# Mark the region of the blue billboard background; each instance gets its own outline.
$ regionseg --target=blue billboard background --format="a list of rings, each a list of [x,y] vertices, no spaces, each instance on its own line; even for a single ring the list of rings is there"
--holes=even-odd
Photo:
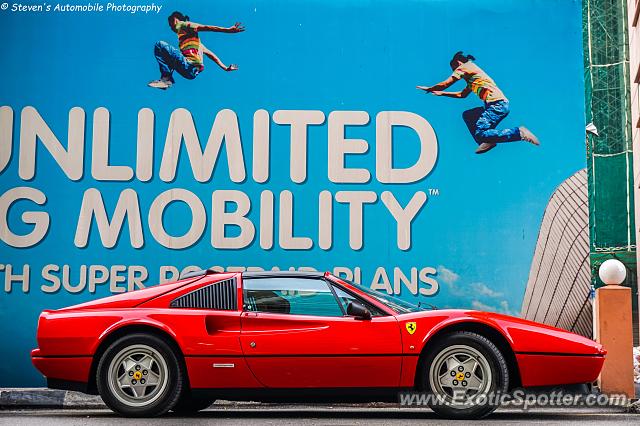
[[[412,269],[428,268],[437,285],[418,283],[433,295],[413,294],[404,284],[392,290],[406,300],[442,306],[484,309],[518,314],[540,223],[549,195],[565,179],[585,165],[580,1],[403,1],[238,1],[162,2],[159,13],[31,11],[0,10],[0,23],[10,39],[0,46],[3,82],[0,86],[0,104],[13,110],[11,142],[0,147],[10,159],[0,174],[0,195],[16,187],[32,187],[47,195],[43,207],[23,199],[8,207],[7,225],[13,234],[27,234],[34,229],[21,218],[25,211],[46,211],[51,219],[46,235],[32,247],[17,248],[5,243],[6,229],[0,231],[0,285],[0,386],[36,386],[45,383],[30,363],[29,352],[34,346],[38,313],[44,308],[58,308],[109,294],[109,284],[73,293],[64,288],[49,294],[41,289],[51,285],[42,275],[44,265],[69,266],[71,284],[79,284],[81,265],[142,265],[149,273],[144,285],[158,283],[160,266],[295,268],[304,267],[333,271],[336,266],[358,271],[362,284],[384,283],[385,273],[393,286],[394,267],[409,277]],[[367,111],[369,124],[348,127],[345,136],[368,141],[367,153],[346,156],[346,167],[368,169],[373,177],[366,183],[336,184],[327,179],[327,122],[308,127],[307,177],[301,184],[290,179],[290,126],[270,124],[270,179],[260,184],[252,178],[253,117],[256,110],[319,110],[327,117],[333,111]],[[501,126],[526,125],[540,137],[540,147],[518,142],[501,145],[481,156],[474,153],[477,147],[462,119],[462,112],[483,104],[474,94],[462,100],[427,95],[414,87],[438,83],[451,74],[449,59],[457,50],[472,54],[511,101],[511,113]],[[238,116],[247,177],[241,183],[230,180],[224,148],[209,181],[196,182],[183,147],[174,181],[165,183],[158,175],[171,112],[182,107],[191,113],[203,147],[219,110],[231,108]],[[438,150],[436,166],[424,179],[408,184],[383,184],[376,179],[376,114],[382,111],[409,111],[429,121],[437,136]],[[161,39],[177,47],[177,38],[167,24],[167,16],[178,9],[197,22],[227,27],[240,20],[247,30],[240,34],[202,33],[200,39],[226,63],[239,64],[239,71],[225,73],[209,60],[194,81],[176,77],[176,85],[165,91],[147,87],[148,82],[159,77],[153,47]],[[73,182],[39,143],[33,179],[19,178],[21,113],[25,107],[34,107],[62,144],[66,146],[70,110],[78,106],[86,112],[83,176]],[[93,114],[101,106],[110,112],[110,162],[135,168],[139,109],[153,110],[155,139],[153,177],[148,181],[97,181],[91,175]],[[177,250],[158,245],[149,231],[148,210],[159,193],[178,187],[196,194],[206,210],[207,222],[201,239],[188,248]],[[122,190],[133,189],[139,197],[144,247],[132,248],[126,221],[114,248],[105,248],[94,222],[85,248],[74,244],[84,192],[95,187],[103,197],[107,214],[111,216]],[[241,190],[252,202],[247,218],[255,224],[256,236],[246,248],[221,250],[211,247],[213,190]],[[330,250],[318,247],[318,199],[320,191],[374,191],[378,199],[363,208],[363,246],[357,251],[349,246],[349,205],[333,201],[333,240]],[[411,224],[411,248],[403,251],[396,243],[396,222],[379,197],[389,190],[403,207],[420,190],[429,197]],[[312,249],[284,250],[278,243],[278,196],[287,189],[294,197],[294,235],[312,238]],[[274,248],[262,249],[259,243],[260,193],[266,189],[276,194]],[[393,137],[393,166],[410,167],[419,152],[418,138],[409,129],[397,128]],[[174,203],[165,210],[163,222],[168,234],[182,235],[191,227],[191,214],[184,204]],[[20,281],[8,282],[7,265],[18,275],[27,264],[31,275],[25,292]],[[229,236],[239,231],[229,226]],[[452,90],[465,87],[461,81]]]

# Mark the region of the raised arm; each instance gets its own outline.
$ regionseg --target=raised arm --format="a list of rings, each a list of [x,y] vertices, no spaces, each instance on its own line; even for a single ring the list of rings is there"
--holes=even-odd
[[[471,89],[467,86],[462,91],[458,92],[447,92],[435,90],[429,92],[433,94],[433,95],[440,96],[450,97],[455,98],[465,98],[471,93]]]
[[[234,33],[243,32],[245,29],[243,25],[239,22],[236,22],[233,26],[229,27],[223,27],[208,25],[201,24],[193,22],[189,22],[189,26],[193,29],[198,32],[217,32]]]
[[[458,79],[456,78],[452,75],[445,80],[432,86],[417,86],[418,89],[423,90],[426,92],[440,91],[447,88],[455,83]]]
[[[238,69],[238,66],[234,64],[230,64],[229,66],[225,65],[218,57],[203,44],[201,43],[202,52],[208,57],[216,63],[221,68],[226,71],[234,71]]]

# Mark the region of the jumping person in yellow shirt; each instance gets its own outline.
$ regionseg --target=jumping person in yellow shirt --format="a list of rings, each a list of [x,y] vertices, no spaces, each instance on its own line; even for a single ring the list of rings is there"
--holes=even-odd
[[[417,86],[417,88],[437,96],[445,96],[455,98],[465,98],[473,91],[484,103],[484,107],[479,107],[463,112],[463,118],[478,145],[476,154],[482,154],[492,149],[499,143],[519,141],[525,141],[539,146],[539,139],[529,130],[523,126],[504,129],[500,130],[495,127],[509,114],[509,101],[493,80],[474,62],[475,58],[471,55],[464,55],[461,51],[456,53],[449,63],[454,73],[443,82],[430,86]],[[448,92],[442,91],[461,79],[465,79],[467,85],[461,92]]]
[[[234,71],[239,68],[234,64],[227,66],[211,51],[201,42],[199,36],[199,32],[217,32],[234,33],[243,32],[244,28],[240,22],[230,27],[222,27],[198,24],[190,21],[188,16],[176,11],[169,16],[168,21],[170,27],[178,36],[179,50],[163,41],[159,41],[155,44],[154,53],[160,69],[161,79],[149,82],[148,86],[165,90],[174,84],[173,74],[174,70],[187,79],[193,79],[204,70],[204,54],[212,60],[225,71]]]

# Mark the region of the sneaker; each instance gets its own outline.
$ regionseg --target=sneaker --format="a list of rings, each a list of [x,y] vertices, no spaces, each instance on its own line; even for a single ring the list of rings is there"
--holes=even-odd
[[[162,79],[158,79],[160,80],[155,80],[148,83],[148,86],[151,87],[160,89],[165,90],[171,87],[172,85],[171,81]]]
[[[530,130],[523,126],[521,126],[520,128],[519,126],[520,135],[522,140],[530,143],[537,146],[541,144],[540,143],[538,139]]]
[[[496,143],[483,143],[479,145],[479,146],[475,152],[477,153],[475,154],[482,154],[487,152],[492,149],[496,146]]]

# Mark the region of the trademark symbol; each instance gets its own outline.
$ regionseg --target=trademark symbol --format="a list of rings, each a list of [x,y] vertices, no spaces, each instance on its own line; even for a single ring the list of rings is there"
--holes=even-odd
[[[439,196],[440,194],[440,192],[438,188],[429,188],[428,191],[429,196]]]

